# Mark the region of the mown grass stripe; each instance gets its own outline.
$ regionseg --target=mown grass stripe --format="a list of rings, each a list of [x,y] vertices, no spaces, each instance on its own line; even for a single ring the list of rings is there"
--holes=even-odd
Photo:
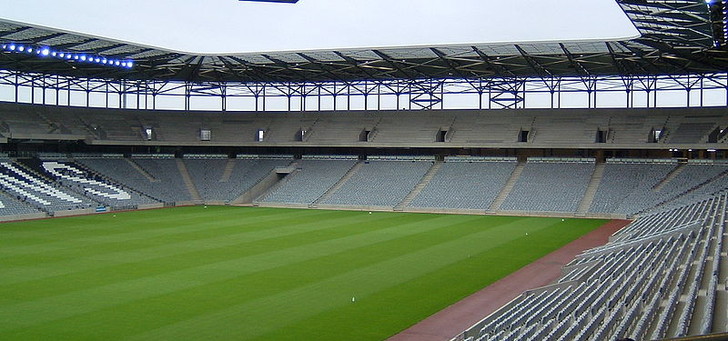
[[[0,289],[3,285],[23,283],[27,281],[60,276],[87,271],[94,271],[104,267],[141,262],[167,257],[181,256],[194,252],[206,252],[199,257],[208,258],[208,251],[216,249],[245,248],[251,252],[261,248],[265,251],[282,248],[308,239],[300,237],[305,234],[311,234],[323,239],[328,237],[321,231],[332,231],[339,235],[345,236],[352,233],[364,233],[372,230],[392,227],[400,225],[403,217],[391,215],[382,215],[363,219],[359,216],[337,217],[333,219],[319,219],[313,222],[286,224],[277,223],[274,228],[267,226],[256,230],[243,229],[239,233],[224,235],[214,234],[207,238],[193,237],[182,239],[175,238],[146,240],[142,243],[132,243],[125,239],[116,243],[120,248],[112,247],[108,243],[94,247],[88,246],[81,252],[82,256],[74,255],[70,256],[64,252],[55,252],[56,257],[39,256],[14,257],[15,261],[4,261],[2,265],[5,275],[0,281]],[[422,215],[416,219],[432,219],[432,216]],[[24,265],[14,265],[22,258]]]
[[[67,226],[74,230],[61,235],[38,236],[32,239],[36,243],[29,243],[27,238],[19,242],[14,236],[17,232],[7,231],[0,224],[0,236],[7,242],[7,246],[0,250],[0,259],[10,256],[26,254],[38,254],[51,251],[70,250],[76,250],[80,247],[106,243],[116,243],[124,241],[143,241],[152,238],[164,238],[168,236],[181,235],[199,232],[212,232],[220,228],[233,228],[237,231],[251,229],[263,230],[269,227],[291,224],[291,218],[301,221],[318,222],[318,216],[326,215],[326,212],[319,211],[314,214],[297,215],[296,212],[285,212],[276,215],[272,214],[261,217],[244,217],[246,225],[241,225],[242,217],[235,215],[216,215],[212,220],[209,214],[214,214],[215,209],[208,212],[200,211],[193,216],[189,213],[179,216],[170,216],[167,210],[158,213],[167,217],[163,224],[152,224],[146,219],[139,219],[134,216],[129,216],[130,212],[120,213],[117,219],[113,215],[91,216],[71,218],[65,218],[56,220],[55,230],[65,230]],[[42,226],[48,225],[48,220],[27,223]],[[71,228],[80,224],[89,227],[84,229]]]

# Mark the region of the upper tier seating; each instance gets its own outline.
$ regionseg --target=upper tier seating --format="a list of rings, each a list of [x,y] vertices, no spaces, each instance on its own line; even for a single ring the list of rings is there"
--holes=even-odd
[[[693,148],[713,148],[725,146],[725,135],[714,136],[710,144],[707,137],[728,125],[728,113],[721,108],[589,109],[466,110],[406,111],[268,112],[220,112],[104,109],[0,103],[0,134],[13,139],[82,140],[91,145],[143,145],[150,142],[154,145],[233,146],[263,146],[398,147],[477,147],[514,148],[527,147],[550,148],[600,148],[605,147],[666,149],[667,145],[674,144],[682,148],[687,143]],[[664,136],[657,141],[652,139],[656,130],[662,131]],[[256,138],[260,130],[265,133],[262,142]],[[209,139],[201,137],[203,131],[210,133]],[[527,141],[521,141],[523,132],[528,136]],[[151,129],[151,137],[146,134],[146,129]]]
[[[679,125],[675,131],[670,134],[669,139],[670,143],[697,143],[704,142],[703,138],[707,136],[711,129],[716,126],[716,122],[684,122]]]

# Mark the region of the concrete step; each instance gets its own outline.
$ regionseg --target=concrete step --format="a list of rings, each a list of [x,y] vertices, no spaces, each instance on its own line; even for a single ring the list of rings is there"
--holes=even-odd
[[[236,159],[228,159],[224,170],[219,182],[228,182],[230,178],[236,164]]]
[[[129,158],[125,158],[124,160],[126,160],[130,165],[131,166],[151,182],[159,182],[159,180],[157,179],[144,169],[140,166],[133,160]]]
[[[192,200],[195,201],[201,201],[202,199],[197,188],[192,180],[188,170],[185,163],[184,163],[183,159],[176,159],[176,163],[179,171]]]
[[[489,208],[489,211],[495,211],[499,210],[503,203],[506,199],[512,190],[515,184],[519,178],[525,167],[526,163],[525,161],[519,161],[512,173],[510,177],[502,189]]]
[[[404,207],[408,206],[430,182],[434,177],[442,166],[444,162],[440,161],[436,161],[428,170],[423,176],[420,181],[401,202],[394,207],[394,211],[402,211]]]
[[[600,183],[603,177],[605,167],[605,163],[598,163],[595,168],[592,174],[591,178],[584,195],[581,201],[577,210],[577,215],[580,216],[585,214],[589,209],[594,199]]]
[[[680,174],[684,170],[687,165],[688,164],[680,164],[669,173],[660,182],[654,186],[652,190],[658,192],[667,184],[669,183]]]
[[[344,185],[363,165],[363,161],[359,161],[353,165],[346,174],[323,194],[317,199],[308,206],[312,207],[316,207],[320,203],[324,201],[330,197],[334,193]]]

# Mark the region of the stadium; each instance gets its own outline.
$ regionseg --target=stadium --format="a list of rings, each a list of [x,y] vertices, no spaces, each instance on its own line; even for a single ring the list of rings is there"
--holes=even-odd
[[[0,340],[56,339],[415,340],[723,340],[728,338],[728,22],[728,2],[721,0],[616,0],[617,7],[638,33],[622,38],[496,42],[428,41],[382,42],[373,40],[345,47],[333,38],[316,47],[301,47],[293,37],[240,53],[195,53],[0,17],[0,297]],[[233,5],[291,15],[317,1],[241,0]]]

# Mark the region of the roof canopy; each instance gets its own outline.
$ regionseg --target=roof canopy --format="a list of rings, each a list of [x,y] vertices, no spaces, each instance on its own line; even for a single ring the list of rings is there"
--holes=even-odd
[[[8,21],[0,21],[0,42],[24,44],[38,47],[47,46],[60,51],[87,53],[118,60],[135,60],[132,69],[115,68],[70,60],[43,58],[21,53],[0,53],[0,69],[94,78],[205,82],[299,82],[449,78],[493,78],[619,75],[644,75],[701,74],[728,71],[728,51],[726,47],[724,1],[684,0],[618,0],[619,4],[641,34],[638,38],[621,41],[597,41],[479,44],[401,48],[301,51],[273,53],[253,53],[222,55],[195,55]]]

